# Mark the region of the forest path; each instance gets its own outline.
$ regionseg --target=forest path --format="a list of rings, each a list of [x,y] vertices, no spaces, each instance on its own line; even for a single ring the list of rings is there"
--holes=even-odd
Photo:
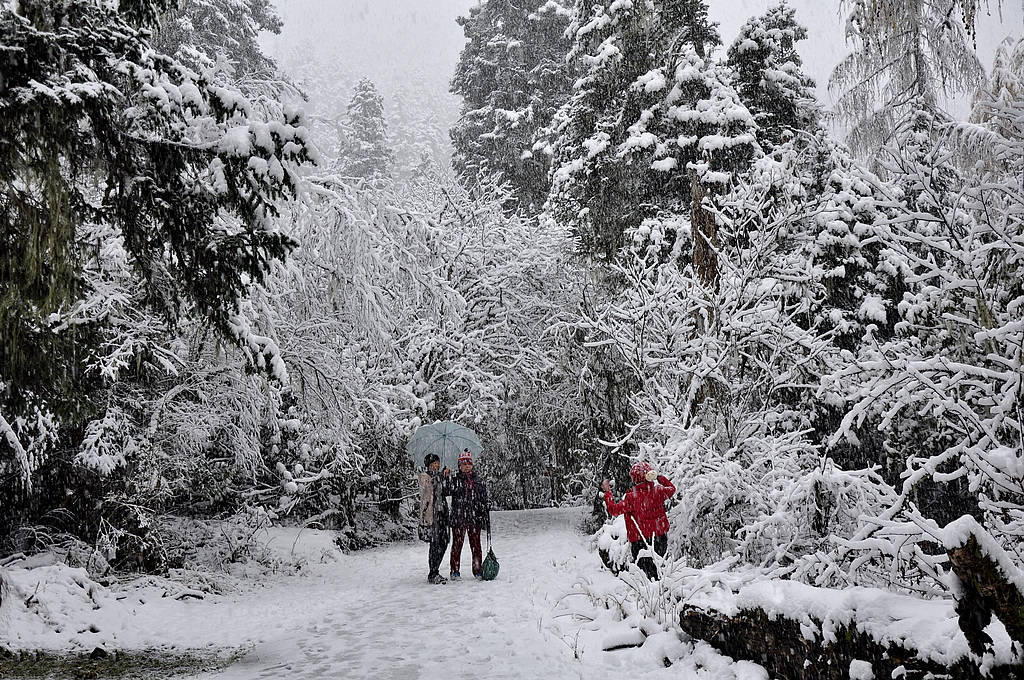
[[[224,625],[233,628],[231,637],[250,640],[251,650],[235,664],[221,671],[197,676],[205,680],[234,680],[263,678],[411,680],[417,678],[455,680],[463,678],[514,679],[688,678],[721,679],[764,677],[713,653],[710,649],[674,642],[677,651],[684,650],[687,662],[666,669],[659,654],[639,649],[605,652],[600,638],[593,639],[579,659],[574,652],[583,652],[579,633],[585,621],[565,614],[564,597],[580,579],[594,587],[613,588],[622,583],[602,568],[576,528],[582,514],[578,508],[493,513],[494,549],[502,568],[494,582],[480,582],[471,578],[441,586],[426,584],[426,544],[407,542],[344,555],[338,561],[318,567],[313,577],[289,578],[209,607],[197,606],[192,620],[166,623],[190,628],[193,636],[209,628],[211,640],[223,637]],[[463,552],[463,566],[468,572],[469,546]],[[448,572],[447,554],[441,572]]]

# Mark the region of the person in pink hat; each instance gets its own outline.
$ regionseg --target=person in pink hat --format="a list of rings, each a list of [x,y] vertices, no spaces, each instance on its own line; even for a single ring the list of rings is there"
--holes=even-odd
[[[638,462],[631,467],[629,474],[635,486],[628,491],[621,502],[614,502],[608,478],[601,481],[606,507],[611,516],[625,515],[627,538],[630,542],[634,560],[650,579],[655,580],[659,578],[653,558],[646,556],[636,561],[641,550],[649,545],[657,555],[664,557],[667,553],[667,537],[669,523],[664,504],[677,490],[668,478],[657,474],[647,462]]]
[[[482,562],[481,531],[490,528],[489,505],[486,484],[474,473],[472,455],[467,448],[460,455],[458,461],[459,470],[451,483],[451,520],[453,536],[450,557],[451,579],[455,580],[460,578],[461,554],[465,538],[468,533],[472,557],[472,573],[476,578],[480,578]]]

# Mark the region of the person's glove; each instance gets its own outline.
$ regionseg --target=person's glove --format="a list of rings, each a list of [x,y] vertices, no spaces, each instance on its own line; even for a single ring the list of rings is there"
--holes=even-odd
[[[651,470],[646,473],[645,478],[648,482],[653,482],[657,479],[658,475],[655,470]]]

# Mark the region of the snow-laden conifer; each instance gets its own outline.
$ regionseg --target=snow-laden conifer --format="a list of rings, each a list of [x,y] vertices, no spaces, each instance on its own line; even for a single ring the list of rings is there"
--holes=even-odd
[[[363,77],[356,85],[351,99],[347,106],[347,122],[337,162],[338,171],[342,176],[369,179],[390,177],[394,163],[394,153],[389,145],[383,98],[372,81]]]
[[[728,65],[734,70],[734,86],[744,104],[752,113],[759,129],[758,138],[763,147],[774,147],[796,130],[807,130],[817,125],[820,114],[814,91],[814,83],[802,70],[802,60],[796,48],[797,43],[808,38],[807,28],[797,23],[795,9],[783,2],[761,15],[751,18],[741,27],[740,32],[728,49]]]
[[[453,165],[464,182],[470,187],[485,186],[494,181],[509,183],[515,195],[514,205],[528,214],[538,214],[548,194],[550,155],[532,149],[538,131],[549,123],[553,115],[569,96],[572,80],[565,58],[570,45],[564,33],[571,12],[557,2],[518,3],[507,0],[490,0],[470,9],[468,16],[460,19],[468,41],[461,54],[451,85],[452,91],[463,98],[461,117],[450,130],[454,148]]]

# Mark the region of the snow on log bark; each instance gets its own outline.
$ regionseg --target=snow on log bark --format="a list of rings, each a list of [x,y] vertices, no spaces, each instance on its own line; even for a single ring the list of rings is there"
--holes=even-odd
[[[724,654],[736,660],[750,660],[763,666],[771,676],[796,680],[848,680],[851,664],[859,668],[869,663],[876,678],[921,677],[953,677],[963,680],[1018,680],[1024,677],[1020,668],[1006,665],[989,667],[985,674],[966,657],[949,664],[920,658],[915,652],[899,644],[879,642],[852,623],[834,630],[834,640],[826,641],[821,634],[807,635],[807,623],[777,615],[771,616],[761,609],[742,609],[731,615],[687,605],[680,615],[680,628],[690,636],[707,642]],[[822,622],[810,619],[820,631]]]
[[[959,624],[973,652],[980,655],[991,649],[992,640],[985,630],[994,615],[1001,621],[1012,640],[1024,647],[1024,594],[1021,587],[1024,576],[1005,552],[973,518],[965,517],[948,525],[944,530],[944,546],[950,558],[951,566],[960,583],[956,593]]]

